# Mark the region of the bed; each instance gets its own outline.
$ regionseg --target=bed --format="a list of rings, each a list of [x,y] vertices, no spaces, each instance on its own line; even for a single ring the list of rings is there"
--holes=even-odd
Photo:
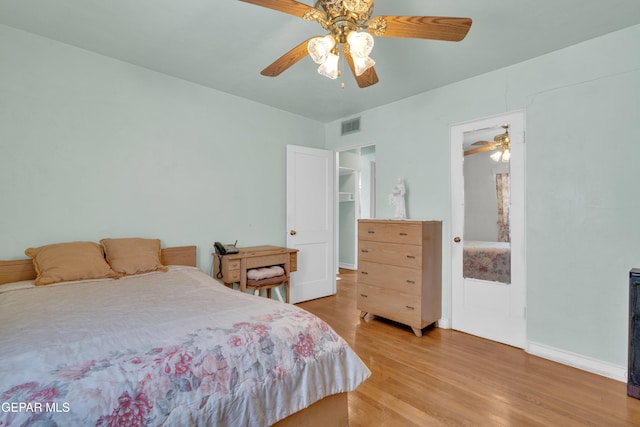
[[[509,242],[468,241],[465,240],[463,252],[463,273],[465,278],[469,278],[504,283],[511,283],[511,278],[510,270],[511,268],[511,251]]]
[[[228,289],[195,267],[195,246],[162,249],[158,270],[115,277],[57,282],[42,286],[35,284],[36,271],[32,260],[0,261],[0,426],[45,425],[74,426],[237,426],[348,425],[347,395],[370,376],[370,372],[348,345],[322,320],[298,307]]]

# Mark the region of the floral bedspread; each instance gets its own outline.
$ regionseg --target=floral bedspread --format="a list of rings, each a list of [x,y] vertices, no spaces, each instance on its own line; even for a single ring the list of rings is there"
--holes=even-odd
[[[505,242],[465,241],[463,252],[463,271],[464,277],[503,283],[511,283],[510,266],[511,268],[511,257],[510,242]]]
[[[354,389],[371,374],[346,343],[324,321],[297,307],[227,289],[195,268],[172,268],[166,273],[153,273],[132,278],[32,287],[0,293],[0,426],[42,425],[47,426],[268,426],[328,395]]]

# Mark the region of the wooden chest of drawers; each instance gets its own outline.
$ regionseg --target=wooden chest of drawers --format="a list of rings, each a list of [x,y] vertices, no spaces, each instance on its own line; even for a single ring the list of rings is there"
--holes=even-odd
[[[441,316],[442,272],[442,221],[382,220],[358,220],[358,254],[357,305],[362,318],[369,313],[390,319],[410,326],[417,336],[421,336],[423,328],[439,320]]]

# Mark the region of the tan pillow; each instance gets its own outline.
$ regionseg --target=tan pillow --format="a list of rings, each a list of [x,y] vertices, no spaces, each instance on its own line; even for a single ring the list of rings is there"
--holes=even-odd
[[[161,243],[159,239],[127,238],[120,238],[116,239],[102,239],[100,242],[104,249],[107,261],[113,270],[120,274],[127,275],[139,274],[152,271],[167,271],[167,267],[161,264]]]
[[[35,285],[46,285],[59,282],[81,280],[107,278],[119,278],[118,274],[112,270],[106,261],[102,248],[99,244],[92,242],[67,242],[47,245],[35,248],[29,248],[25,250],[25,254],[33,259],[34,265],[37,275]]]

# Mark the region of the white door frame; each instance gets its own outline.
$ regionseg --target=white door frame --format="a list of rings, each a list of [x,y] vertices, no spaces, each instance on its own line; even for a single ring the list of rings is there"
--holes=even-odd
[[[507,339],[497,339],[472,330],[466,330],[466,324],[461,330],[521,348],[525,348],[526,342],[526,192],[525,119],[525,110],[519,110],[512,112],[453,125],[450,132],[451,173],[450,190],[451,204],[450,243],[451,247],[450,268],[450,306],[451,328],[458,329],[459,324],[456,320],[455,306],[464,296],[464,281],[461,270],[463,241],[457,243],[453,240],[457,237],[464,237],[464,193],[453,189],[460,188],[460,183],[454,182],[454,172],[462,166],[460,162],[463,157],[463,140],[465,132],[500,126],[506,123],[510,124],[509,132],[512,140],[511,151],[511,248],[511,268],[512,284],[518,284],[510,296],[510,300],[517,309],[510,316],[511,324]],[[458,316],[459,320],[465,316]]]

